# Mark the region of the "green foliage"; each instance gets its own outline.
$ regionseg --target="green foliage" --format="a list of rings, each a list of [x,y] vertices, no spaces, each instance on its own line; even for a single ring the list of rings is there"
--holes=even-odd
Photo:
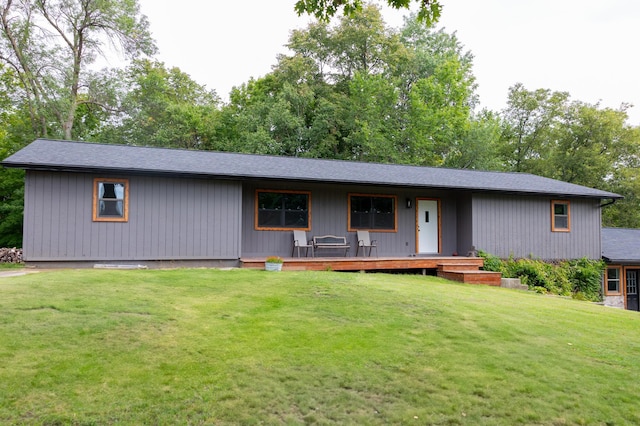
[[[337,13],[342,8],[345,16],[352,16],[362,10],[363,0],[297,0],[295,4],[295,11],[300,15],[307,13],[313,15],[318,19],[323,21],[327,21]],[[415,0],[419,5],[418,19],[429,25],[436,23],[440,18],[442,10],[442,6],[439,0]],[[399,9],[403,8],[408,9],[412,0],[387,0],[388,5],[394,8]]]
[[[121,143],[148,146],[172,147],[190,149],[210,149],[213,145],[214,125],[216,118],[219,99],[216,94],[195,82],[186,74],[176,67],[167,69],[163,63],[144,59],[136,61],[124,71],[120,73],[124,94],[119,115],[106,122],[92,135],[92,139],[108,143]]]
[[[23,216],[24,194],[24,171],[15,169],[0,169],[0,247],[22,247]]]
[[[394,163],[475,167],[488,164],[487,157],[492,155],[492,122],[486,116],[476,119],[471,113],[475,100],[475,84],[472,72],[472,58],[454,36],[441,31],[434,31],[423,23],[409,19],[401,30],[387,27],[377,6],[368,5],[349,18],[342,18],[334,25],[314,22],[307,29],[292,31],[288,46],[293,56],[280,56],[272,73],[234,89],[230,97],[230,103],[220,110],[227,129],[219,134],[219,148],[236,151]]]
[[[104,56],[109,47],[117,49],[129,59],[146,54],[154,54],[156,49],[149,31],[149,24],[145,16],[141,14],[137,0],[85,1],[50,0],[46,1],[4,2],[0,23],[0,46],[2,61],[10,66],[19,75],[20,103],[28,107],[34,133],[43,137],[62,137],[68,140],[77,135],[73,131],[78,115],[81,105],[90,105],[108,110],[114,109],[113,105],[106,103],[108,89],[112,83],[104,74],[92,72],[90,67],[99,56]]]
[[[533,259],[516,259],[510,258],[504,261],[496,256],[479,250],[477,254],[485,260],[483,270],[501,272],[504,278],[520,278],[521,282],[529,287],[529,289],[540,293],[546,293],[572,297],[577,299],[597,302],[602,300],[602,277],[605,267],[604,261],[597,260],[582,259],[563,261],[556,264]]]
[[[564,269],[552,264],[537,260],[527,259],[511,259],[506,263],[505,270],[505,277],[520,278],[522,283],[537,291],[541,291],[564,296],[571,296],[573,292],[572,284],[569,280]]]
[[[505,265],[503,261],[498,257],[482,250],[478,250],[478,255],[484,259],[483,269],[487,271],[498,272],[504,272]]]
[[[602,301],[602,277],[606,267],[604,261],[595,261],[582,258],[584,259],[573,260],[561,263],[561,267],[567,269],[566,276],[572,285],[573,297],[581,300],[598,301]]]

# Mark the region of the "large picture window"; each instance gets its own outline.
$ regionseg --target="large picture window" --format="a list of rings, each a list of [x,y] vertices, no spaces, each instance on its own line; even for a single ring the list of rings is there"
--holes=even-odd
[[[569,232],[571,223],[570,216],[570,205],[569,201],[553,200],[551,204],[552,213],[552,231],[557,232]]]
[[[391,231],[396,231],[396,211],[397,199],[395,196],[383,195],[349,194],[349,231],[362,230]]]
[[[310,216],[311,196],[310,192],[300,191],[286,191],[256,190],[256,229],[263,230],[290,230],[295,229],[310,230]]]
[[[129,184],[127,179],[104,179],[99,178],[94,179],[93,198],[93,221],[103,221],[124,222],[128,221],[128,200]]]

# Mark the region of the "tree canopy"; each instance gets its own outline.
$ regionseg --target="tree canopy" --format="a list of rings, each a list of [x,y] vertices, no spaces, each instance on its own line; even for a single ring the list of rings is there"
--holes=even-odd
[[[363,9],[363,0],[298,0],[295,4],[295,9],[299,15],[306,13],[313,15],[318,19],[322,21],[327,21],[342,9],[345,16],[352,16]],[[429,25],[438,21],[441,15],[442,7],[439,0],[413,0],[419,5],[418,14],[418,19]],[[409,8],[412,2],[411,0],[387,0],[388,5],[396,9]]]
[[[39,136],[56,136],[71,140],[74,136],[73,129],[79,107],[83,105],[97,106],[108,111],[113,108],[108,79],[104,74],[93,71],[88,67],[112,45],[128,58],[134,58],[146,54],[155,54],[156,48],[150,34],[146,17],[140,14],[139,6],[136,0],[87,0],[79,1],[57,0],[37,0],[23,1],[5,0],[0,9],[0,60],[14,70],[20,83],[22,102],[28,107],[34,131]]]

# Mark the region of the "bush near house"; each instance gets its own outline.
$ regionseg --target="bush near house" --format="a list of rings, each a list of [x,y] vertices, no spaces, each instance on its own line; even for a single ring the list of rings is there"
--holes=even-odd
[[[542,293],[556,294],[563,296],[570,296],[577,299],[597,302],[602,300],[601,279],[605,266],[603,261],[586,259],[570,260],[552,263],[536,259],[517,259],[511,258],[503,260],[493,255],[480,250],[479,254],[484,260],[484,270],[501,272],[505,278],[520,278],[523,284],[527,285],[530,289]]]

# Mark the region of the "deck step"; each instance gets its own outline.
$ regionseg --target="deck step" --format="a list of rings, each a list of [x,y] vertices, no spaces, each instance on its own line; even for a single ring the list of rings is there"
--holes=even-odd
[[[484,271],[478,270],[468,270],[466,271],[438,271],[437,275],[442,278],[469,284],[478,284],[494,286],[501,286],[501,273],[499,272]]]
[[[448,263],[442,264],[438,264],[437,272],[444,272],[467,271],[478,271],[483,264],[476,262],[474,263],[466,263],[446,264]]]

